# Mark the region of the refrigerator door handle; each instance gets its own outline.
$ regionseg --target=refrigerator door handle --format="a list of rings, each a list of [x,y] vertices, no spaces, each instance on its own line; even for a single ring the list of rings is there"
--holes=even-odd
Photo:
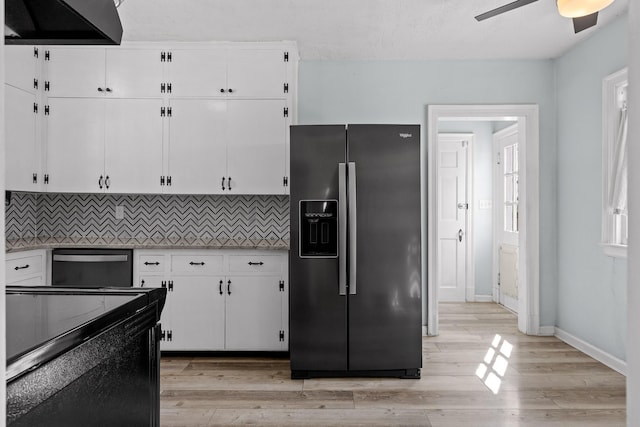
[[[339,242],[338,256],[339,260],[339,295],[346,295],[347,279],[347,196],[347,186],[346,163],[338,163],[339,173],[339,199],[338,203],[339,207],[339,212],[338,216],[339,222],[338,226]]]
[[[357,217],[356,176],[356,162],[348,162],[348,197],[349,201],[348,214],[349,238],[349,295],[356,295],[357,247]]]

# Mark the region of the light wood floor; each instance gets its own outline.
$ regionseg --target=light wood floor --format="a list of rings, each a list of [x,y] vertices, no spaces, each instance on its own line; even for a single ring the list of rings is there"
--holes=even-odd
[[[251,424],[265,426],[347,426],[364,425],[393,426],[518,426],[589,426],[608,427],[625,425],[625,377],[553,337],[530,337],[518,333],[515,315],[492,303],[471,303],[467,304],[440,304],[440,336],[423,338],[423,367],[421,380],[377,379],[331,379],[291,380],[288,359],[252,358],[163,358],[161,364],[161,426],[210,426]],[[480,379],[476,373],[486,357],[488,363],[486,372]],[[508,364],[504,373],[496,363],[498,354]],[[495,339],[497,344],[496,355],[487,354]],[[495,387],[499,380],[497,395],[487,387],[486,382]],[[508,344],[514,346],[509,355]]]

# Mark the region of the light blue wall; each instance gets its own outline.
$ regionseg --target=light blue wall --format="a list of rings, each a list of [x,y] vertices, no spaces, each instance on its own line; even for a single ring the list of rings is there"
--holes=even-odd
[[[556,145],[554,69],[552,60],[497,60],[493,61],[301,61],[299,70],[298,119],[299,124],[355,123],[420,123],[423,127],[421,135],[426,136],[427,106],[433,104],[538,104],[540,109],[540,156],[541,162],[540,181],[540,238],[541,321],[543,325],[555,325],[557,291],[556,238]]]
[[[601,238],[602,180],[602,78],[627,66],[627,16],[625,15],[599,31],[556,61],[557,82],[558,200],[558,288],[557,327],[623,360],[626,353],[626,261],[605,256],[599,244]]]
[[[441,121],[438,128],[440,132],[449,133],[473,133],[475,137],[473,151],[473,200],[468,203],[473,211],[474,255],[475,261],[474,265],[475,271],[475,295],[492,296],[492,232],[492,209],[479,209],[479,200],[492,200],[492,142],[493,128],[497,122],[487,121],[465,121],[459,122]]]

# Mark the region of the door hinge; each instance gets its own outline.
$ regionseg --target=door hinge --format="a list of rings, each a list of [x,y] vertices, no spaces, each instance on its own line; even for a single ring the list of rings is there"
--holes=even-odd
[[[160,185],[163,186],[165,185],[165,178],[166,177],[162,176],[160,178]]]
[[[166,60],[166,54],[165,52],[161,52],[160,58],[161,62],[165,62]]]
[[[172,117],[172,107],[167,107],[167,115],[168,117]]]
[[[167,62],[172,62],[172,53],[173,52],[169,51],[167,53]]]
[[[172,85],[171,83],[167,83],[167,93],[172,93]]]
[[[468,145],[468,141],[464,140],[462,142],[461,140],[462,147],[466,147]]]
[[[37,58],[38,58],[39,54],[39,51],[37,47],[34,47],[34,57]]]
[[[174,286],[173,280],[169,280],[171,281],[168,281],[168,290],[169,292],[173,292],[173,284]]]
[[[283,280],[279,281],[279,290],[280,292],[284,292],[285,287],[284,289],[285,282]]]
[[[284,176],[286,177],[283,177],[283,186],[286,187],[288,186],[288,177]]]
[[[166,115],[166,111],[165,107],[161,107],[161,109],[160,116],[163,117]]]
[[[33,85],[34,89],[38,89],[38,79],[34,78],[33,81]]]
[[[45,81],[44,86],[44,90],[46,91],[50,91],[50,83],[49,81]]]
[[[497,276],[498,280],[498,287],[502,286],[501,285],[501,280],[500,273],[499,271]]]
[[[171,176],[167,176],[166,180],[166,184],[167,186],[171,186],[172,184],[172,178]]]
[[[282,330],[280,330],[279,333],[279,341],[282,342],[283,342],[285,337],[284,335],[284,331]]]
[[[44,113],[45,115],[49,115],[50,111],[50,109],[49,105],[45,105],[44,109]]]
[[[289,52],[286,52],[285,50],[284,55],[284,62],[289,62]]]
[[[161,93],[165,93],[166,87],[165,83],[161,83]]]
[[[38,105],[39,104],[35,103],[33,105],[33,112],[37,114],[38,112]]]
[[[285,107],[284,110],[284,117],[288,117],[289,115],[289,109]]]
[[[166,339],[166,331],[164,330],[162,330],[160,335],[160,339],[161,341],[165,341]]]
[[[284,93],[288,93],[289,91],[289,87],[288,83],[284,83]]]
[[[501,163],[501,153],[499,152],[497,152],[497,165],[500,165]]]
[[[172,341],[172,330],[168,330],[170,331],[167,331],[167,341]]]
[[[45,58],[44,56],[45,61],[50,61],[50,52],[49,50],[45,50]]]
[[[50,175],[46,174],[44,176],[44,184],[49,184],[49,176]]]
[[[37,173],[33,173],[32,183],[33,182],[35,184],[37,184]]]
[[[166,288],[167,285],[166,284],[167,282],[165,281],[161,281],[161,286],[162,288]]]

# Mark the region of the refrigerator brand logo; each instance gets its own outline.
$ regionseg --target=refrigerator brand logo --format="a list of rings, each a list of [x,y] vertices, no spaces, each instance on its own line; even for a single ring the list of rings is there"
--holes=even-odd
[[[410,133],[399,133],[399,136],[404,139],[411,138],[412,138],[412,134]]]

